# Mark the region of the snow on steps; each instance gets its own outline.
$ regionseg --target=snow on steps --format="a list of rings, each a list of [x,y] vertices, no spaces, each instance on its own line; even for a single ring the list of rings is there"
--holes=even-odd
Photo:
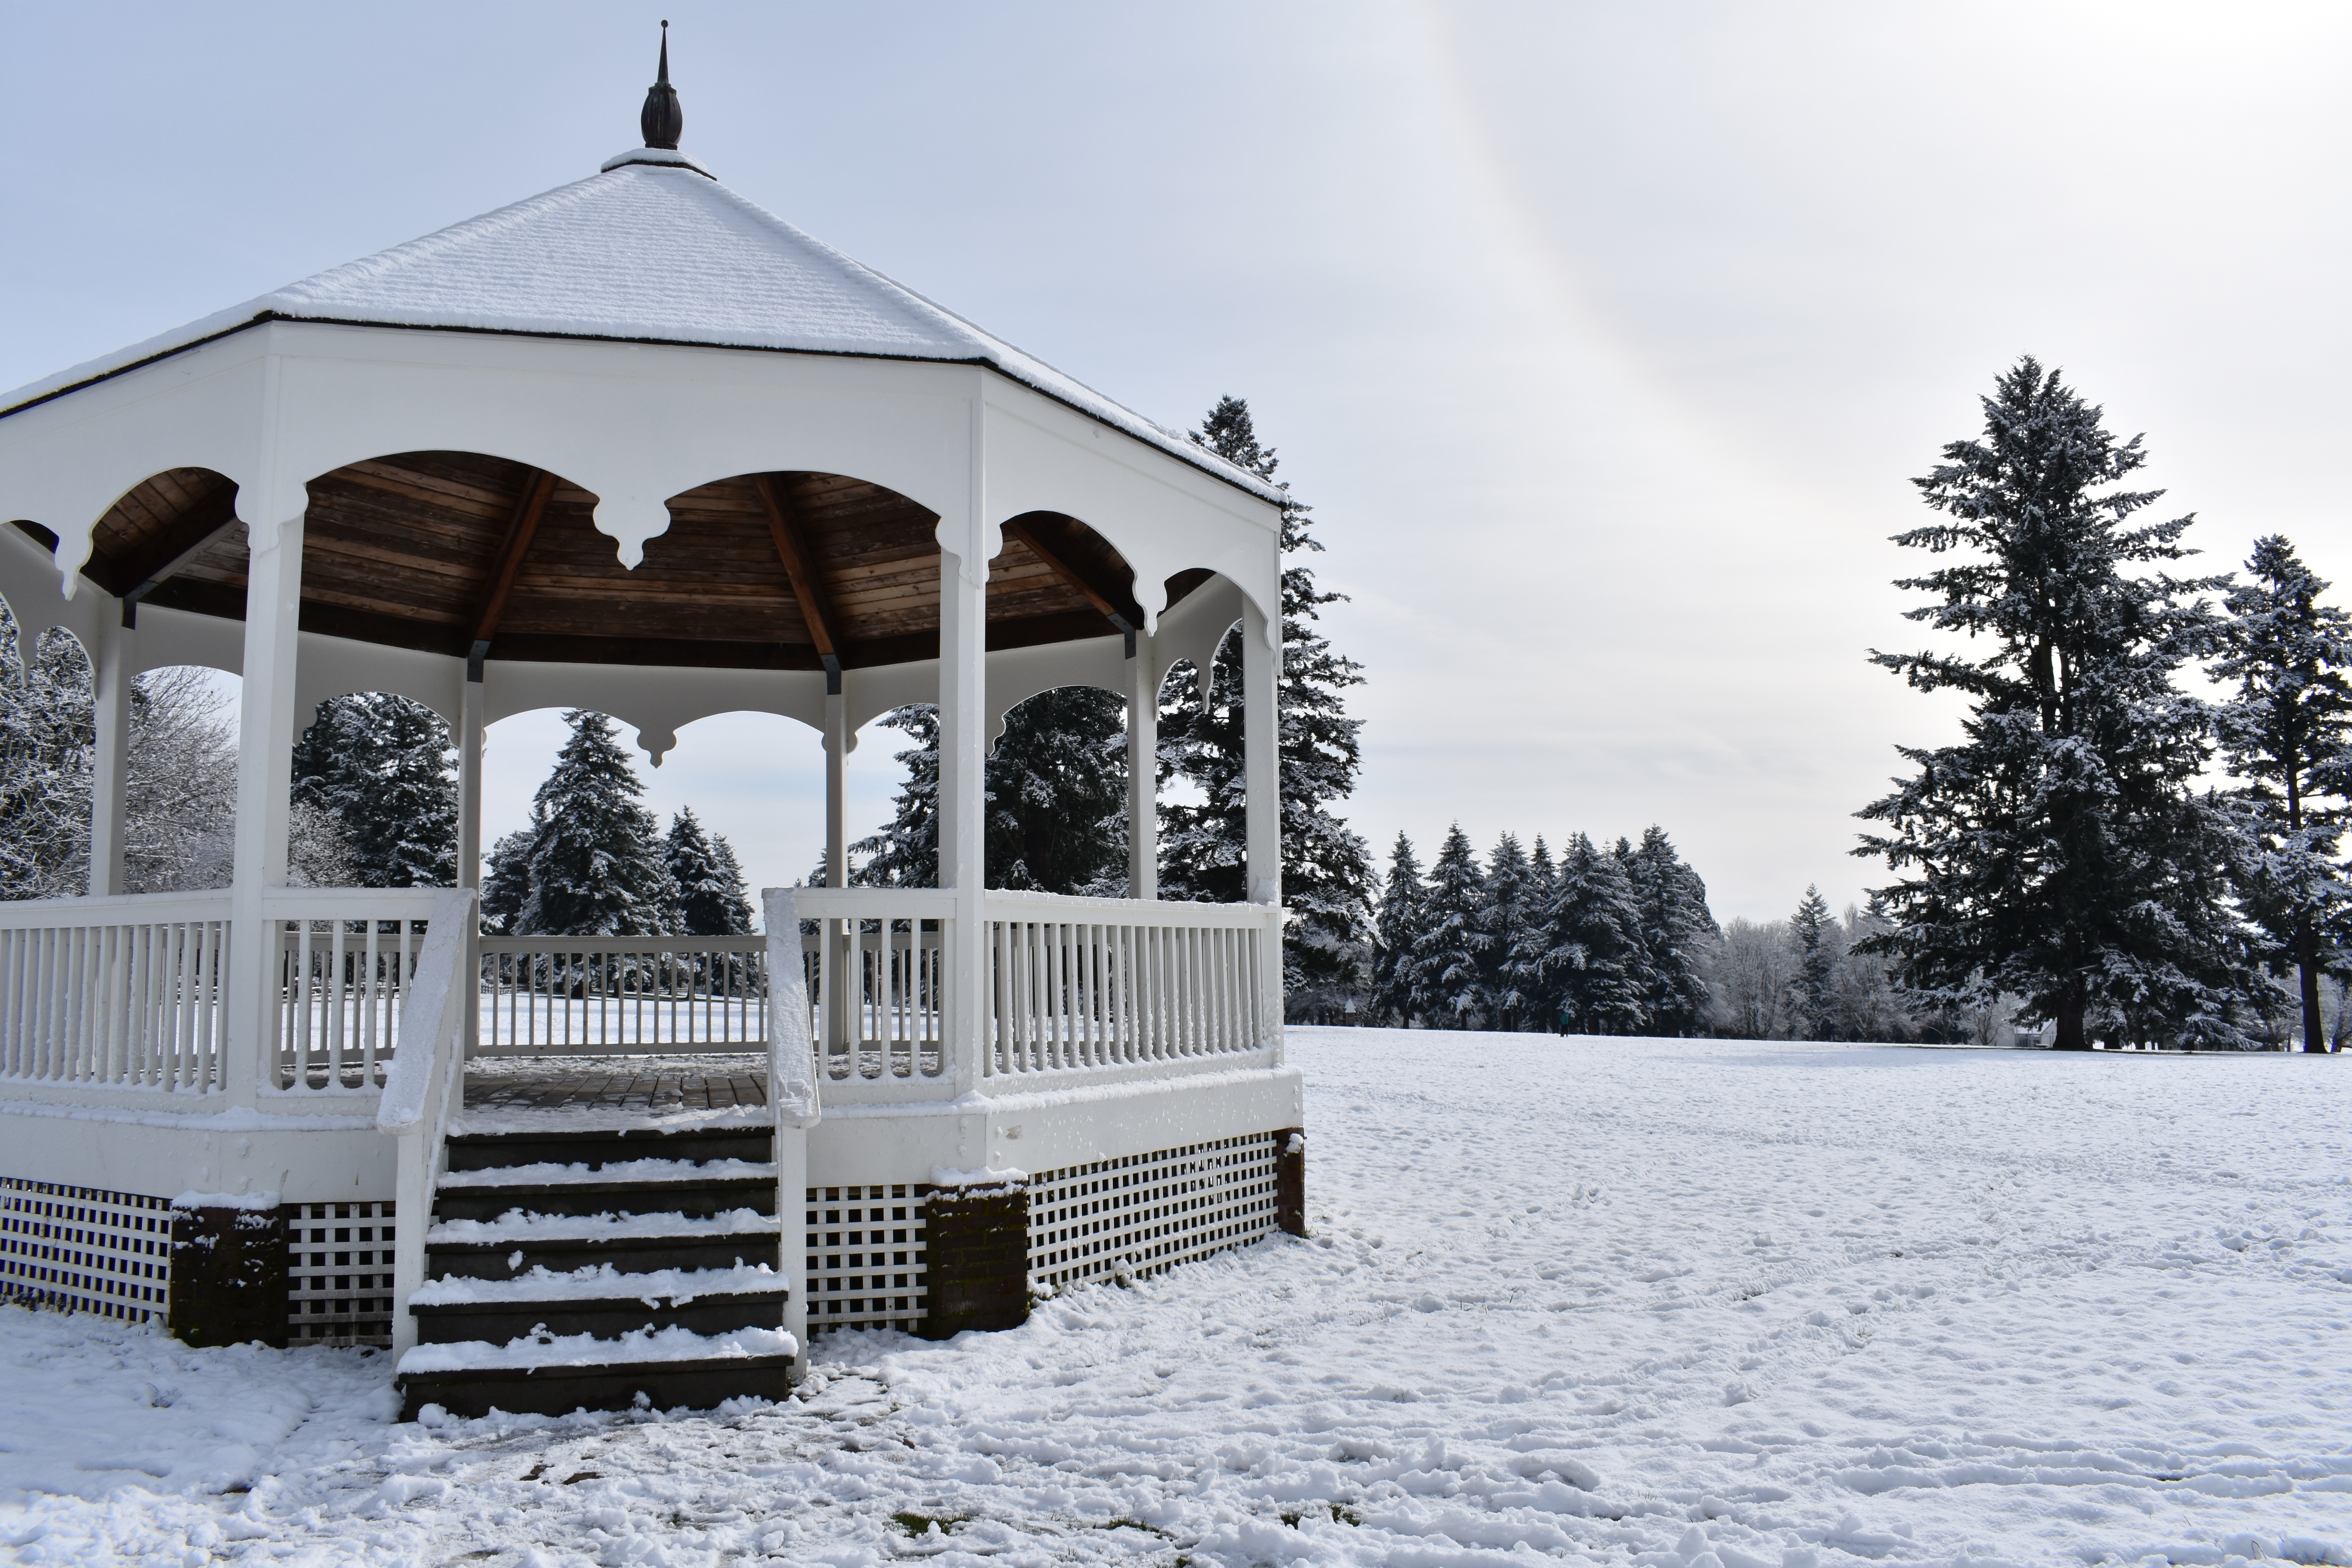
[[[405,1419],[415,1420],[428,1405],[459,1415],[485,1416],[494,1408],[510,1413],[562,1414],[578,1408],[626,1409],[642,1399],[653,1408],[711,1407],[730,1398],[754,1394],[780,1400],[786,1394],[796,1341],[780,1329],[748,1326],[727,1332],[702,1335],[679,1327],[628,1332],[609,1340],[587,1334],[529,1336],[501,1345],[480,1342],[419,1345],[403,1356],[399,1370]]]
[[[541,1128],[452,1138],[425,1241],[427,1282],[410,1300],[420,1340],[397,1370],[407,1418],[434,1405],[458,1415],[625,1408],[642,1397],[661,1406],[708,1405],[745,1394],[782,1398],[797,1346],[781,1329],[786,1302],[771,1132],[760,1128],[693,1128],[667,1133]]]

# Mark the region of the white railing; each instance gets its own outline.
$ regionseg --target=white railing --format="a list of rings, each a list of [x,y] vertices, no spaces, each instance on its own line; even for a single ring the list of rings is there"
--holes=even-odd
[[[392,1058],[408,992],[439,889],[274,889],[263,894],[263,915],[278,945],[264,1085],[289,1093],[373,1091],[380,1086]]]
[[[950,1067],[944,944],[953,906],[953,892],[915,889],[794,889],[795,911],[802,928],[804,987],[821,1076],[829,1080],[943,1079]]]
[[[489,936],[478,938],[479,991],[477,1056],[764,1052],[769,1037],[766,938],[760,936],[640,935],[588,937]]]
[[[0,903],[0,1079],[190,1093],[217,1092],[224,1084],[224,967],[227,960],[229,899],[225,891]]]
[[[989,1036],[978,1067],[982,1079],[1039,1077],[1227,1058],[1266,1050],[1276,1042],[1279,1008],[1278,948],[1267,937],[1279,931],[1280,911],[1259,905],[1089,899],[992,890],[985,898]]]
[[[394,1335],[395,1356],[415,1346],[418,1331],[406,1302],[425,1279],[425,1240],[453,1107],[461,1105],[466,1036],[470,1015],[466,995],[476,920],[476,895],[472,889],[430,889],[429,933],[408,976],[394,1058],[377,1108],[377,1130],[398,1140],[394,1214],[395,1218]]]

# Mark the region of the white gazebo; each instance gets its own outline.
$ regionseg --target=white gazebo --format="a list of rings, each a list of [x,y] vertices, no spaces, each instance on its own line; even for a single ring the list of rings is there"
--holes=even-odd
[[[413,1386],[452,1406],[621,1399],[639,1386],[673,1404],[772,1385],[812,1327],[850,1323],[939,1332],[1017,1321],[1036,1292],[1149,1272],[1298,1223],[1300,1084],[1282,1061],[1276,743],[1279,491],[778,220],[682,153],[666,58],[635,148],[587,178],[315,277],[0,397],[0,587],[25,641],[63,626],[89,651],[98,700],[89,898],[0,906],[0,1293],[171,1323],[191,1338],[392,1339]],[[476,919],[483,725],[557,704],[614,714],[658,760],[688,721],[728,710],[777,713],[817,729],[828,753],[828,889],[768,890],[763,938],[481,938]],[[359,689],[401,693],[446,718],[461,754],[460,889],[288,887],[290,749],[322,699]],[[1129,700],[1132,869],[1123,900],[1007,893],[984,887],[982,759],[1011,705],[1068,684],[1116,689]],[[217,892],[124,893],[122,823],[130,683],[174,664],[242,677],[233,885]],[[1241,906],[1156,902],[1152,736],[1160,681],[1179,659],[1205,665],[1237,621],[1244,649],[1250,900]],[[941,731],[937,889],[846,889],[841,764],[863,724],[900,705],[937,700]],[[698,1105],[565,1095],[589,1064],[764,1052],[767,1070]],[[701,1270],[664,1313],[583,1293],[578,1268]],[[667,1233],[669,1252],[595,1244]]]

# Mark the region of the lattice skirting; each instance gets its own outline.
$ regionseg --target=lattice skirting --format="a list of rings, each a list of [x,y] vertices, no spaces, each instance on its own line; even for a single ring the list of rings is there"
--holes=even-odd
[[[911,1332],[919,1328],[929,1308],[924,1201],[931,1190],[929,1184],[868,1184],[807,1189],[806,1241],[807,1316],[812,1334],[833,1329],[894,1328]]]
[[[163,1198],[0,1176],[0,1298],[160,1326],[166,1312],[170,1279],[172,1212]]]
[[[391,1345],[394,1275],[394,1205],[390,1200],[329,1204],[290,1204],[280,1206],[287,1237],[288,1323],[290,1344]]]
[[[1029,1268],[1033,1291],[1086,1282],[1128,1282],[1264,1238],[1277,1226],[1276,1168],[1277,1133],[1264,1132],[1044,1172],[1031,1180]]]

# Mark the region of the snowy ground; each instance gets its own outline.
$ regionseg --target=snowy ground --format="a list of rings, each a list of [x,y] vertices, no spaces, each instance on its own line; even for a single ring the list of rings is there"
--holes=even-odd
[[[0,1310],[0,1552],[26,1563],[864,1563],[868,1562],[1463,1564],[1559,1558],[1715,1568],[1856,1563],[2352,1562],[2352,1203],[2345,1150],[2352,1060],[2275,1057],[2176,1058],[1298,1029],[1292,1054],[1309,1075],[1311,1241],[1280,1240],[1128,1290],[1083,1291],[1041,1309],[1024,1330],[933,1346],[885,1335],[825,1342],[804,1398],[715,1414],[393,1426],[381,1359],[332,1351],[199,1352],[89,1321]]]

